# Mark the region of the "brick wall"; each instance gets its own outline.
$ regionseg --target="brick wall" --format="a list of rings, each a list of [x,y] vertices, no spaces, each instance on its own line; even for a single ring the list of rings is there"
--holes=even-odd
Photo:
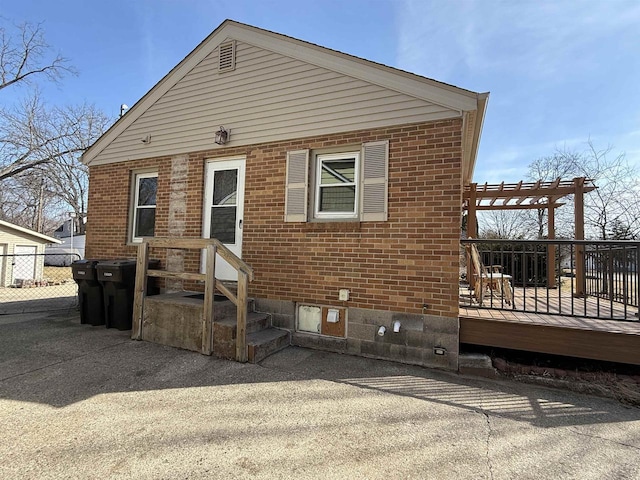
[[[171,178],[176,176],[176,157],[165,157],[91,167],[87,235],[87,258],[135,256],[135,246],[126,245],[132,171],[149,167],[158,168],[158,194],[156,216],[156,235],[163,236],[180,231],[186,237],[199,237],[202,232],[202,205],[204,182],[204,165],[206,159],[246,155],[246,175],[243,242],[243,259],[254,268],[255,280],[250,286],[249,295],[261,298],[321,304],[338,304],[338,288],[349,288],[352,297],[345,305],[357,308],[427,314],[441,317],[458,318],[458,278],[462,156],[461,139],[462,121],[458,119],[282,142],[198,152],[188,155],[184,206],[187,216],[178,215],[181,228],[169,223],[176,221],[176,209],[170,202],[172,191]],[[389,218],[387,222],[284,223],[286,151],[305,148],[317,149],[389,139]],[[184,264],[190,272],[197,270],[199,255],[189,254],[184,256]]]

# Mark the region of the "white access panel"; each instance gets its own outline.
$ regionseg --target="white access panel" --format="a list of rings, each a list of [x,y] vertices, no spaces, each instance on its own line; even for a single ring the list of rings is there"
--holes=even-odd
[[[322,311],[320,307],[301,305],[298,309],[298,331],[316,333],[320,333],[321,329],[321,315]]]

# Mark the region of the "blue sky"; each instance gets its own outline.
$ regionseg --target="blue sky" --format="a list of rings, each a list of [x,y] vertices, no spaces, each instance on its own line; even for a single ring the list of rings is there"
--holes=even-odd
[[[552,154],[556,147],[583,151],[589,138],[599,147],[613,146],[614,152],[625,152],[629,161],[640,167],[640,1],[611,0],[607,1],[387,0],[298,0],[292,1],[258,0],[211,1],[197,0],[98,0],[0,0],[0,16],[15,22],[42,22],[48,42],[71,62],[80,75],[65,78],[60,86],[41,85],[42,94],[49,103],[93,103],[115,118],[122,103],[132,105],[227,17],[472,90],[491,93],[474,180],[481,182],[517,181],[525,177],[527,165],[535,158]],[[7,104],[25,94],[24,88],[3,90],[0,101]]]

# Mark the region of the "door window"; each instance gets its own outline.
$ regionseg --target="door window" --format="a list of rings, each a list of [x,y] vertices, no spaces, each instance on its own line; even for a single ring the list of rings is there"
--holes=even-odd
[[[219,170],[214,172],[213,187],[213,200],[211,208],[210,237],[215,238],[226,244],[236,244],[237,199],[237,191],[238,169],[231,169],[229,170]]]

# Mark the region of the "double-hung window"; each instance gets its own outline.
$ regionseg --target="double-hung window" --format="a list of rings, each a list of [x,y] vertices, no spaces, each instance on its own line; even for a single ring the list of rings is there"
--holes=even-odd
[[[358,214],[358,200],[359,190],[358,186],[359,168],[359,152],[320,155],[316,156],[316,165],[315,218],[356,218]]]
[[[389,140],[362,143],[360,149],[354,150],[353,146],[345,148],[344,152],[316,152],[307,149],[287,152],[285,203],[285,222],[332,221],[346,221],[375,222],[386,221],[388,217],[388,184]]]
[[[158,174],[154,172],[152,173],[139,173],[135,175],[132,216],[132,233],[131,237],[133,242],[141,242],[143,237],[152,237],[155,233],[156,203],[157,199],[157,186]]]

